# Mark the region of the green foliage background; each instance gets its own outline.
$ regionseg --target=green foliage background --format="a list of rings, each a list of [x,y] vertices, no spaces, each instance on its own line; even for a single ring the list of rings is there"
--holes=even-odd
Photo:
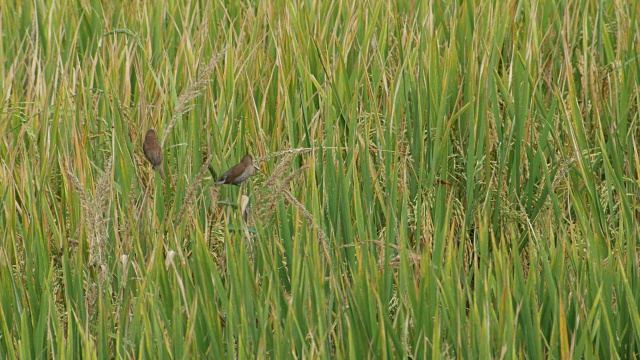
[[[640,262],[638,232],[640,190],[639,123],[639,2],[614,0],[326,1],[90,1],[0,1],[0,199],[0,357],[19,358],[290,358],[627,358],[638,358],[640,351]],[[212,186],[212,178],[247,153],[257,158],[262,172],[241,188]],[[149,127],[168,135],[163,147],[168,181],[162,184],[142,155],[142,138]],[[243,221],[241,195],[249,196],[251,209]]]

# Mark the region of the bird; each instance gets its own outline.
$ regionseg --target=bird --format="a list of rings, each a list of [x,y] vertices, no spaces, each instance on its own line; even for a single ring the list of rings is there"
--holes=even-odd
[[[153,128],[147,131],[143,145],[143,151],[147,159],[152,165],[153,169],[157,170],[162,180],[165,180],[165,176],[163,168],[162,153],[161,145],[157,138],[156,132]]]
[[[241,161],[241,162],[231,168],[222,175],[215,184],[219,185],[222,184],[230,184],[238,186],[247,179],[255,173],[255,168],[252,159],[251,155],[245,155]]]

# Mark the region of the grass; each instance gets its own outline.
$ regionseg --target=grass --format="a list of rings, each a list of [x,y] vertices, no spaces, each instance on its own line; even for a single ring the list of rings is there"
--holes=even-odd
[[[212,1],[116,2],[36,0],[0,2],[0,87],[0,287],[0,358],[484,358],[639,358],[640,352],[640,256],[638,224],[640,200],[638,2],[613,0],[475,1]],[[240,160],[246,152],[258,159],[261,172],[241,187],[212,187],[213,177]],[[162,134],[167,181],[163,184],[142,155],[143,136],[150,127]]]

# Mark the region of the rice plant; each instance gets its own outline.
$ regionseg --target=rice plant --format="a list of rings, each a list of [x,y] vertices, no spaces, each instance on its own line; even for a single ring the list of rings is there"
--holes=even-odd
[[[73,1],[0,1],[0,199],[0,358],[402,358],[407,359],[440,358],[640,358],[640,220],[639,8],[638,0],[332,1]],[[218,177],[250,153],[257,172],[238,187],[216,183]],[[156,129],[163,150],[164,182],[146,159],[141,146],[148,129]]]

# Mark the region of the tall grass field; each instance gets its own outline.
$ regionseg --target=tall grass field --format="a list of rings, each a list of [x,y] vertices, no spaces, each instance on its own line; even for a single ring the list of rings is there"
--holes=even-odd
[[[639,359],[640,353],[640,4],[639,0],[436,0],[424,1],[346,0],[244,1],[167,0],[5,0],[0,8],[0,359],[210,358],[215,359]],[[213,184],[246,154],[253,155],[257,173],[239,187]],[[142,145],[148,129],[156,129],[163,151],[165,182],[145,158]]]

